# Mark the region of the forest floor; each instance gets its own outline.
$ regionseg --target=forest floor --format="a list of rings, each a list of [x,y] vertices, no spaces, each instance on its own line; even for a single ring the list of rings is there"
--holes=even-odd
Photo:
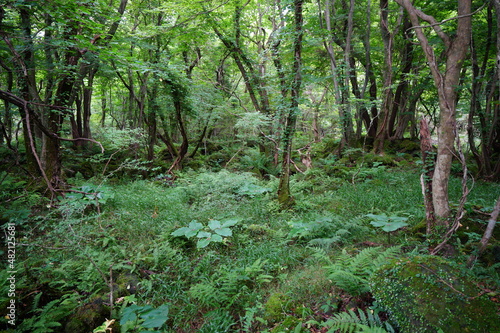
[[[15,261],[17,306],[16,330],[3,319],[0,328],[6,332],[119,332],[118,322],[122,332],[335,332],[341,316],[360,320],[376,332],[389,332],[397,326],[375,300],[370,290],[370,276],[366,271],[359,273],[351,263],[368,249],[377,249],[389,259],[397,253],[408,255],[427,254],[430,240],[425,237],[425,219],[418,167],[389,168],[380,164],[358,169],[329,173],[316,169],[294,175],[290,185],[297,204],[290,210],[282,210],[275,200],[278,179],[262,180],[253,174],[227,171],[184,172],[174,180],[161,175],[153,179],[71,179],[75,192],[70,193],[55,206],[47,208],[36,197],[22,207],[11,207],[3,212],[4,218],[16,225],[17,244]],[[469,196],[462,228],[451,241],[447,260],[463,265],[481,237],[490,211],[500,192],[500,184],[476,182]],[[500,287],[499,228],[497,228],[490,250],[471,271],[492,300],[498,302]],[[451,203],[457,203],[461,195],[461,186],[458,177],[450,182]],[[0,302],[3,308],[9,303],[7,277],[4,270]],[[395,228],[387,233],[371,221],[383,221]],[[353,275],[348,279],[339,279],[338,270]]]

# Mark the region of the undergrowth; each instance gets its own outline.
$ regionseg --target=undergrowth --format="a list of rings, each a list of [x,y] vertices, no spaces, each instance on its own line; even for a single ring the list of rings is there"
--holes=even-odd
[[[104,177],[87,180],[75,177],[72,184],[74,190],[56,205],[41,210],[33,195],[25,199],[38,209],[37,214],[30,214],[23,205],[11,205],[2,209],[4,221],[16,221],[19,243],[16,265],[18,269],[17,298],[28,307],[18,312],[18,332],[46,332],[68,331],[75,320],[87,324],[81,331],[104,330],[121,322],[129,333],[157,329],[166,332],[277,332],[286,331],[307,332],[323,329],[333,332],[392,332],[384,318],[371,313],[369,280],[374,269],[401,251],[419,251],[425,247],[424,240],[412,229],[424,219],[418,173],[376,166],[348,177],[315,169],[293,175],[291,185],[297,204],[293,209],[281,210],[275,199],[278,179],[263,180],[249,172],[181,172],[175,180],[158,177],[148,180],[113,181]],[[365,216],[369,214],[407,217],[408,226],[392,232],[390,248],[386,233],[372,226]],[[479,184],[473,198],[478,203],[487,202],[500,192],[498,187]],[[2,274],[0,305],[4,307],[9,302],[7,281]],[[4,175],[7,184],[13,184],[11,194],[22,194],[21,185]],[[363,295],[364,304],[357,303],[358,310],[347,311],[349,304]],[[488,275],[492,268],[475,267],[478,274]],[[458,187],[451,185],[452,197],[457,198]],[[162,316],[163,320],[154,320],[151,314]],[[3,319],[1,329],[10,328]]]

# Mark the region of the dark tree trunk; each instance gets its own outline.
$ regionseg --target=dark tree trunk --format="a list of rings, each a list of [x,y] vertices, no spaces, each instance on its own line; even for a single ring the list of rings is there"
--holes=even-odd
[[[302,49],[303,27],[303,16],[302,12],[303,0],[294,0],[295,36],[293,41],[294,49],[293,72],[294,75],[291,84],[290,99],[290,106],[286,120],[283,139],[282,167],[278,189],[278,201],[282,207],[288,207],[293,204],[294,200],[290,192],[290,185],[289,187],[290,175],[291,149],[296,125],[297,118],[299,111],[299,99],[302,80],[301,68],[302,64]]]

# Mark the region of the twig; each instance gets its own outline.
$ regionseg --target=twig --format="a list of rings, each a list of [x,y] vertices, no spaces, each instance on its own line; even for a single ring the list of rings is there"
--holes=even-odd
[[[451,18],[449,18],[439,22],[435,22],[428,25],[417,26],[413,26],[407,29],[406,31],[415,29],[430,28],[440,25],[449,21],[455,20],[466,17],[474,15],[483,9],[488,3],[486,0],[484,4],[475,11],[471,13],[463,15],[459,15]]]
[[[25,114],[25,120],[27,128],[26,129],[28,134],[30,146],[33,155],[36,161],[40,171],[46,183],[48,188],[51,192],[51,201],[53,200],[55,195],[56,191],[52,185],[46,174],[44,170],[43,165],[36,151],[36,150],[30,124],[30,119],[29,115],[30,113],[29,108],[26,101],[24,101],[23,106],[23,107]]]
[[[111,287],[108,279],[102,271],[95,262],[88,254],[84,253],[86,258],[89,259],[89,260],[98,271],[99,272],[101,276],[104,280],[107,285]]]
[[[243,147],[241,147],[228,161],[225,165],[224,168],[227,168],[228,164],[245,148]]]
[[[93,139],[87,138],[83,138],[81,137],[72,139],[59,137],[60,136],[56,136],[58,140],[74,142],[77,141],[89,141],[94,143],[100,146],[101,149],[101,153],[104,153],[105,151],[105,150],[102,144],[99,142]]]
[[[291,164],[293,164],[296,170],[301,173],[304,173],[304,171],[300,170],[294,161],[290,158],[289,160]]]
[[[113,272],[112,268],[113,266],[111,263],[109,270],[110,279],[109,279],[110,297],[109,295],[110,301],[110,318],[114,317],[113,316],[114,302],[113,287]]]
[[[493,210],[488,221],[488,224],[481,240],[478,248],[476,253],[473,252],[470,256],[468,260],[467,265],[470,269],[473,266],[478,257],[485,249],[493,233],[494,228],[497,222],[498,217],[500,213],[500,195],[497,200]]]
[[[62,250],[70,248],[68,247],[56,247],[44,246],[36,244],[17,243],[16,243],[16,245],[23,246],[35,246],[41,248],[55,250]]]

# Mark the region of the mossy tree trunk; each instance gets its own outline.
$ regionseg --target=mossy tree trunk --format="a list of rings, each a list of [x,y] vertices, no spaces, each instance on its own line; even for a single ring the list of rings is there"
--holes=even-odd
[[[294,47],[293,74],[290,95],[291,100],[285,124],[283,139],[282,167],[278,191],[278,200],[281,206],[286,207],[292,205],[294,200],[290,192],[289,182],[290,178],[290,172],[291,150],[299,109],[299,104],[300,90],[302,81],[301,68],[302,55],[303,23],[303,16],[302,12],[303,0],[294,0],[294,12],[295,34],[293,43]]]
[[[394,37],[400,25],[398,24],[394,31],[391,32],[389,28],[389,4],[388,0],[380,0],[380,26],[383,44],[384,46],[384,62],[383,79],[382,102],[379,113],[379,119],[377,132],[374,143],[373,150],[374,154],[384,154],[384,142],[389,136],[388,130],[389,126],[389,121],[393,105],[394,95],[392,87],[394,77],[393,73]]]

